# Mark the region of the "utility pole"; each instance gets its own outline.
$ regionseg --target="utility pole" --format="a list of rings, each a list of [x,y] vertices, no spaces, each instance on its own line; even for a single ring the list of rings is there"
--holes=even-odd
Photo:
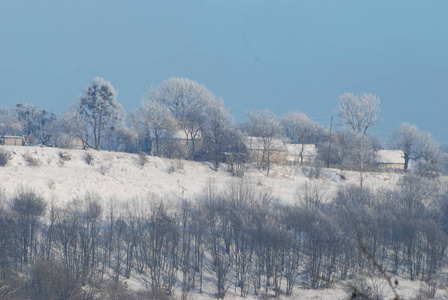
[[[330,164],[330,150],[331,146],[332,130],[333,116],[331,116],[331,120],[330,124],[329,135],[328,150],[327,155],[327,168],[329,168]]]

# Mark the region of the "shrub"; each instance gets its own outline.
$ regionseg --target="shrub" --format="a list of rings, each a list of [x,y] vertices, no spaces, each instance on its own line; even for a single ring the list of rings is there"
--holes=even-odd
[[[138,165],[142,167],[148,162],[148,158],[145,152],[139,152],[138,155]]]
[[[109,171],[111,167],[111,165],[109,164],[103,164],[101,165],[100,166],[98,170],[99,170],[99,171],[102,175],[106,175]]]
[[[92,165],[94,159],[93,155],[89,152],[87,152],[85,156],[85,161],[88,165]]]
[[[10,153],[2,150],[0,152],[0,166],[2,167],[6,166],[6,165],[10,158]]]
[[[184,170],[184,162],[181,160],[176,160],[171,162],[169,168],[168,166],[167,173],[170,174],[176,172],[178,172]]]
[[[59,156],[61,160],[65,161],[69,161],[73,158],[66,152],[61,152],[63,151],[59,152]]]
[[[40,165],[40,161],[36,158],[31,155],[32,154],[27,153],[23,155],[23,157],[28,164],[30,166],[35,167]]]
[[[30,299],[69,299],[76,298],[81,299],[82,293],[79,282],[76,281],[70,270],[57,261],[52,259],[48,260],[38,260],[31,268],[30,276],[28,284],[28,295]]]

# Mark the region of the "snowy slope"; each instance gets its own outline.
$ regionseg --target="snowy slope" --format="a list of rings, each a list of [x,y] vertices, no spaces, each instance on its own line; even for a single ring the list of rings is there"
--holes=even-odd
[[[104,202],[113,199],[119,202],[143,197],[149,194],[154,194],[174,200],[182,198],[196,198],[210,179],[217,187],[221,187],[231,180],[240,180],[227,173],[225,165],[216,173],[208,163],[204,163],[165,159],[157,157],[147,156],[147,161],[143,166],[139,155],[133,154],[88,150],[73,150],[39,147],[0,146],[0,150],[10,153],[11,157],[6,166],[0,168],[0,195],[11,196],[21,189],[32,189],[46,199],[60,205],[76,197],[83,197],[87,192],[99,195]],[[250,168],[243,178],[252,182],[257,186],[263,186],[271,189],[274,197],[285,203],[292,204],[298,201],[295,195],[298,188],[310,183],[316,184],[327,192],[328,200],[332,197],[339,187],[352,184],[359,184],[359,174],[355,172],[344,172],[345,180],[341,179],[339,170],[323,169],[321,179],[310,179],[305,176],[307,170],[297,166],[273,166],[269,177],[255,168]],[[290,299],[343,299],[347,296],[342,287],[330,290],[296,290]],[[392,173],[366,173],[363,186],[374,188],[393,187],[401,175]],[[415,295],[419,289],[419,283],[403,282],[399,289],[402,295]],[[191,299],[208,299],[210,295],[192,293]],[[229,290],[227,299],[242,299]],[[88,164],[85,159],[88,154],[93,157],[92,163]],[[130,287],[137,282],[129,282]]]
[[[9,197],[21,188],[32,189],[49,200],[54,199],[56,204],[63,203],[76,197],[81,197],[87,192],[94,193],[104,199],[114,198],[115,200],[122,201],[137,197],[145,196],[150,193],[174,199],[185,197],[192,199],[198,195],[210,179],[217,187],[221,187],[231,180],[238,180],[227,172],[225,164],[218,172],[213,171],[209,164],[205,163],[166,159],[147,155],[147,163],[141,165],[139,155],[135,154],[89,150],[90,151],[37,147],[2,146],[3,150],[10,153],[11,158],[5,167],[0,168],[0,190]],[[342,181],[338,170],[323,169],[321,179],[308,179],[301,168],[297,166],[274,166],[269,177],[255,168],[248,169],[243,179],[253,182],[258,186],[264,186],[272,189],[273,195],[281,201],[290,204],[297,201],[295,196],[297,188],[303,186],[308,182],[324,186],[328,191],[327,195],[329,199],[339,187],[350,184],[359,184],[359,174],[355,172],[344,172],[346,179]],[[394,185],[400,176],[392,173],[369,173],[364,179],[365,186],[374,188]],[[89,165],[86,161],[87,152],[92,156],[94,161]]]

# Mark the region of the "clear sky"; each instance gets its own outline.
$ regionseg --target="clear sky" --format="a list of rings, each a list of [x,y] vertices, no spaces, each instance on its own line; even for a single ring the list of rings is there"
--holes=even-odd
[[[338,96],[345,92],[376,94],[380,98],[383,121],[371,131],[384,139],[402,122],[413,123],[422,130],[429,131],[442,143],[448,143],[448,1],[378,0],[373,1],[347,0],[202,0],[117,1],[113,0],[21,0],[7,1],[0,2],[0,105],[11,106],[19,101],[28,102],[62,114],[77,98],[93,77],[100,76],[110,81],[119,92],[118,100],[128,111],[140,105],[142,95],[152,86],[172,76],[186,77],[205,85],[218,97],[222,97],[237,121],[244,121],[246,112],[252,109],[270,109],[279,116],[290,110],[300,110],[327,128],[338,103]]]

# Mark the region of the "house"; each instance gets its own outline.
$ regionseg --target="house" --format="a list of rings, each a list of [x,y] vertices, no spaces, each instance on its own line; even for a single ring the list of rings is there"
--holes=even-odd
[[[0,145],[15,146],[28,146],[28,140],[26,136],[2,136],[4,137],[0,137]]]
[[[243,139],[243,143],[247,150],[249,158],[249,160],[254,161],[260,162],[267,159],[268,155],[270,163],[281,164],[285,164],[286,160],[286,155],[287,151],[284,143],[281,139],[277,138],[273,138],[251,137],[250,136]]]
[[[200,131],[196,131],[194,141],[191,138],[191,136],[187,135],[184,130],[178,130],[173,132],[169,132],[163,139],[159,141],[159,147],[164,149],[159,149],[160,152],[164,152],[165,156],[175,158],[185,158],[194,156],[201,147],[202,145],[202,136]],[[152,146],[156,148],[156,142],[153,138],[152,142]],[[156,149],[152,149],[153,154]]]
[[[84,149],[85,147],[85,145],[81,138],[77,137],[75,137],[67,144],[66,148],[73,149]]]
[[[286,144],[286,163],[291,165],[298,164],[313,164],[317,157],[317,150],[315,144]]]
[[[378,166],[381,171],[403,171],[404,169],[405,162],[404,157],[404,152],[401,150],[378,150],[376,153],[376,159]]]

